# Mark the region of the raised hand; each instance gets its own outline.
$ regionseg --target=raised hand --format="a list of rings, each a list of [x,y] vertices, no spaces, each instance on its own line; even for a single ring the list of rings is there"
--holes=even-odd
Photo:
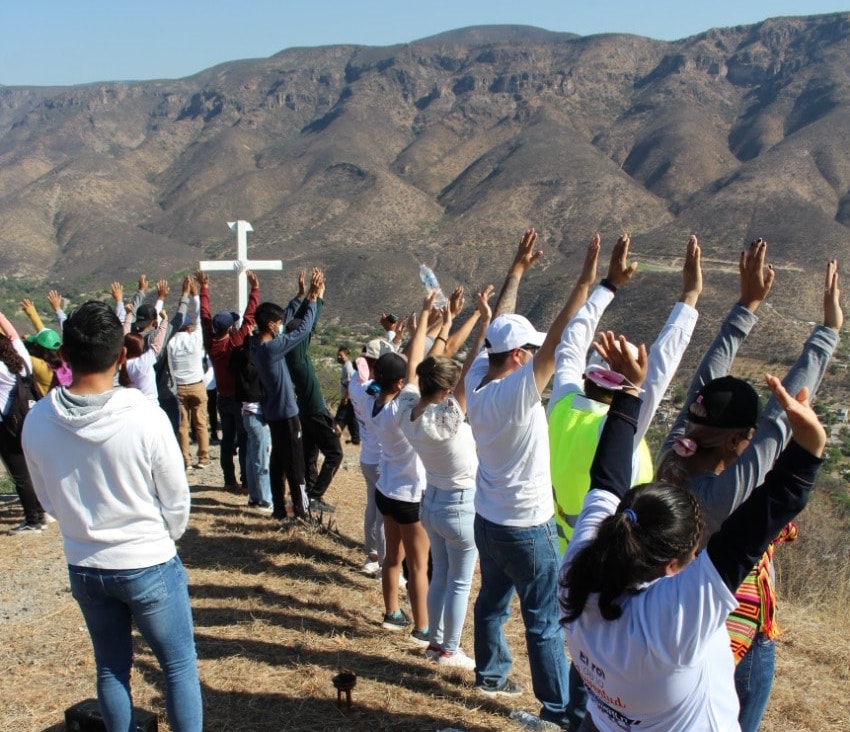
[[[513,268],[522,270],[524,272],[531,268],[534,264],[543,254],[542,250],[535,250],[535,246],[538,235],[535,228],[531,227],[523,235],[520,241],[517,252],[514,259]]]
[[[296,296],[299,300],[304,298],[306,291],[305,284],[306,270],[302,268],[299,273],[297,278],[298,290]]]
[[[836,331],[840,331],[844,321],[844,315],[840,305],[840,295],[838,271],[838,264],[837,260],[830,260],[827,266],[826,279],[824,293],[824,325]]]
[[[464,288],[463,285],[458,285],[452,293],[449,299],[449,303],[448,304],[451,310],[452,317],[459,315],[462,311],[465,304]]]
[[[323,270],[317,267],[314,267],[311,274],[311,278],[310,289],[308,295],[308,299],[314,301],[323,296],[325,285]]]
[[[111,283],[110,288],[111,297],[112,296],[116,303],[123,301],[123,287],[121,283],[116,281]]]
[[[143,273],[139,275],[138,282],[138,291],[145,293],[147,290],[147,284],[146,275]]]
[[[194,297],[198,295],[198,285],[193,276],[192,278],[188,278],[189,280],[189,292],[190,296]]]
[[[128,302],[124,304],[124,308],[126,315],[129,315],[133,314],[134,310],[134,305],[130,302]]]
[[[34,309],[34,304],[30,299],[24,298],[21,302],[21,307],[23,311],[27,311],[33,309]]]
[[[160,279],[157,283],[157,299],[164,300],[168,296],[169,292],[169,288],[168,283],[166,279]]]
[[[768,373],[764,375],[766,383],[785,411],[788,418],[794,440],[808,451],[817,457],[821,457],[825,447],[827,439],[826,431],[821,424],[808,399],[808,387],[803,387],[795,397],[791,396],[783,386],[780,379]]]
[[[53,310],[57,311],[61,310],[62,306],[62,298],[60,294],[57,290],[50,290],[47,294],[47,298],[50,305]]]
[[[752,312],[756,311],[769,292],[774,282],[775,272],[772,265],[765,266],[767,247],[767,241],[759,238],[751,242],[748,250],[741,253],[739,261],[740,283],[740,304]]]
[[[701,251],[696,234],[691,234],[687,244],[687,248],[682,272],[683,274],[683,285],[681,301],[693,307],[695,307],[703,288],[703,283],[701,263]]]
[[[200,288],[208,287],[209,283],[209,277],[207,273],[201,270],[199,270],[194,273],[194,278]]]
[[[492,311],[489,302],[494,293],[494,286],[490,284],[483,288],[479,287],[476,294],[476,308],[480,314],[481,318],[488,321],[492,319]]]
[[[593,237],[588,247],[579,278],[579,286],[591,287],[595,281],[597,276],[598,258],[601,248],[601,237],[597,232]]]
[[[637,268],[637,262],[628,263],[628,259],[630,244],[630,238],[628,234],[624,233],[618,239],[612,251],[607,276],[607,280],[616,287],[620,287],[630,280]]]
[[[257,275],[253,271],[249,270],[246,273],[247,279],[250,289],[259,289],[259,281]]]
[[[597,341],[593,342],[593,347],[596,351],[609,365],[611,369],[625,377],[631,385],[638,389],[646,378],[648,366],[648,358],[646,348],[643,344],[638,348],[636,357],[628,346],[626,336],[620,335],[618,339],[612,331],[599,332]]]
[[[182,297],[188,297],[191,293],[191,287],[193,280],[188,276],[184,278],[182,285]]]

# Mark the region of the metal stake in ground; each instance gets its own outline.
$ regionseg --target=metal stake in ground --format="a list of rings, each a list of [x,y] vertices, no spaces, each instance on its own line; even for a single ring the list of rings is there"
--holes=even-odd
[[[238,311],[240,315],[244,312],[247,306],[248,293],[246,273],[249,269],[253,271],[264,270],[269,271],[282,270],[282,260],[249,260],[247,253],[247,233],[254,231],[250,223],[243,220],[228,223],[230,229],[237,232],[237,255],[234,261],[199,261],[199,269],[206,272],[215,271],[229,271],[237,273],[238,287]]]

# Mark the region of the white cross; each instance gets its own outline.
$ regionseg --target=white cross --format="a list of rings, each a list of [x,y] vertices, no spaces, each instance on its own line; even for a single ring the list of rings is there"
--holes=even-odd
[[[247,254],[247,232],[254,232],[251,224],[243,219],[235,222],[228,222],[230,229],[237,232],[237,258],[231,262],[213,261],[200,261],[199,266],[202,271],[234,271],[238,273],[238,311],[241,317],[246,309],[248,297],[247,286],[247,277],[246,273],[249,269],[253,271],[262,270],[282,270],[282,260],[249,260]]]

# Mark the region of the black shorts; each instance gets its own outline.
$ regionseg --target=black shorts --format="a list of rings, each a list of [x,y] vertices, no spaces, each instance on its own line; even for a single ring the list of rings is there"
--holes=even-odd
[[[386,497],[377,489],[375,495],[376,507],[383,516],[388,516],[393,519],[399,524],[412,524],[419,521],[419,516],[420,502],[412,502],[402,501]]]

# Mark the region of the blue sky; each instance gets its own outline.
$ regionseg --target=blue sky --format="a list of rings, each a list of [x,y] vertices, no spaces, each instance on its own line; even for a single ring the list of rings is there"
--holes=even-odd
[[[523,0],[424,0],[414,3],[399,0],[84,0],[0,0],[0,28],[4,29],[0,51],[0,85],[64,85],[109,80],[180,78],[225,61],[268,56],[289,47],[339,44],[388,45],[407,42],[459,27],[490,24],[521,24],[586,35],[607,32],[625,32],[671,41],[717,27],[751,24],[770,17],[850,11],[850,1],[800,0],[716,0],[712,2],[609,0]]]

